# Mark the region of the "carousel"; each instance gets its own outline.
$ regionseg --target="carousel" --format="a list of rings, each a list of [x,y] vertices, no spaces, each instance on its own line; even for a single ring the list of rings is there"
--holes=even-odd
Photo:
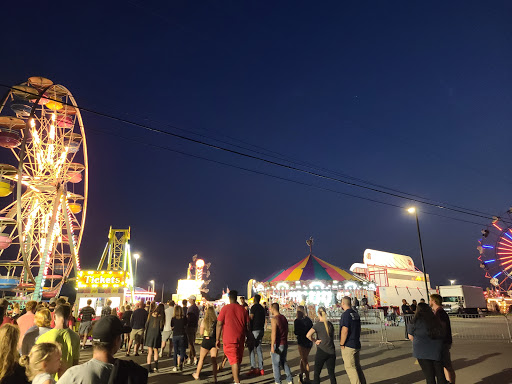
[[[250,280],[248,286],[248,293],[258,293],[266,300],[270,302],[278,302],[282,304],[294,303],[304,305],[312,304],[317,305],[331,306],[335,305],[345,296],[356,297],[360,300],[363,296],[367,297],[370,305],[372,304],[376,287],[375,283],[350,273],[319,258],[312,253],[313,238],[306,241],[310,249],[309,255],[288,268],[279,270],[262,281]]]

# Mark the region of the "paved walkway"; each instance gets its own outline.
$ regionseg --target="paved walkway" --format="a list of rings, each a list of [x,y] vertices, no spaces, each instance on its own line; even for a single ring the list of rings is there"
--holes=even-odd
[[[464,341],[456,341],[452,349],[452,359],[457,375],[457,383],[462,384],[507,384],[512,383],[512,344],[502,341],[497,342],[483,341]],[[407,341],[398,341],[393,343],[393,348],[388,348],[374,344],[365,344],[362,349],[361,360],[368,383],[377,384],[408,384],[425,382],[420,368],[411,354],[411,343]],[[186,366],[182,373],[172,373],[173,359],[163,358],[160,362],[160,373],[150,375],[149,383],[177,383],[192,382],[191,373],[195,370],[193,366]],[[268,345],[264,345],[265,371],[265,376],[254,378],[242,377],[242,383],[260,383],[269,384],[274,383]],[[289,352],[289,362],[293,374],[297,376],[299,362],[297,349],[295,345],[291,345]],[[343,368],[342,358],[338,356],[336,365],[337,383],[350,383]],[[217,380],[221,383],[232,383],[229,364],[219,375]],[[208,363],[203,369],[201,376],[203,379],[198,384],[214,382],[211,378],[211,367]],[[248,355],[246,351],[242,366],[242,375],[250,369]],[[81,363],[91,358],[91,348],[81,352]],[[139,364],[145,364],[146,354],[139,357],[130,357]],[[324,368],[322,382],[328,383],[327,373]],[[310,363],[312,368],[314,357],[310,356]],[[125,358],[123,354],[119,353],[118,358]],[[298,378],[294,377],[294,383],[299,383]],[[285,377],[281,376],[284,384]],[[315,349],[311,351],[314,355]]]

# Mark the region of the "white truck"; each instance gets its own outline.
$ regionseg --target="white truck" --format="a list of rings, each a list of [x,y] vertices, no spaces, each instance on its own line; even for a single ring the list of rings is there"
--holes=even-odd
[[[462,285],[449,285],[447,286],[438,286],[439,293],[443,299],[443,307],[447,313],[458,313],[477,314],[479,309],[486,309],[487,306],[482,287]]]

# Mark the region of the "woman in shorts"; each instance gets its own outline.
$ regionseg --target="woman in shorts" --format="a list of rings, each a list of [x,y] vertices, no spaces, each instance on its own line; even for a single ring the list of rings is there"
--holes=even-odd
[[[214,308],[210,305],[207,309],[203,320],[200,327],[200,334],[203,335],[203,340],[201,346],[199,359],[196,372],[191,375],[197,380],[199,380],[199,376],[204,363],[205,356],[210,352],[211,358],[213,378],[215,384],[217,381],[217,355],[218,351],[216,347],[216,333],[217,317]]]
[[[299,380],[301,383],[306,382],[306,383],[310,382],[310,369],[308,359],[309,354],[312,348],[313,342],[306,337],[309,331],[313,326],[312,320],[308,317],[304,306],[300,305],[297,309],[297,316],[294,322],[294,332],[297,338],[298,349],[300,357],[300,369]]]

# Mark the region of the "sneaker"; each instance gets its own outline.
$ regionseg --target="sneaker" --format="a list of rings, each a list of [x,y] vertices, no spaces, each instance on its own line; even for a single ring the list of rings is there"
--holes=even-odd
[[[81,350],[85,350],[85,346],[83,346],[82,345]]]
[[[140,356],[139,353],[135,353],[134,356]]]
[[[162,358],[163,356],[162,355],[162,351],[159,352],[159,357]]]
[[[194,365],[197,365],[198,364],[198,360],[200,359],[196,358],[194,360]]]
[[[179,371],[178,370],[178,367],[174,366],[176,367],[173,367],[172,371],[175,372]]]
[[[156,368],[154,368],[153,371],[153,373],[157,373],[160,371]]]
[[[189,357],[186,361],[187,366],[188,365],[191,365],[192,363],[192,361]]]
[[[261,375],[259,376],[264,376],[265,374],[264,369],[261,369],[259,373]]]

